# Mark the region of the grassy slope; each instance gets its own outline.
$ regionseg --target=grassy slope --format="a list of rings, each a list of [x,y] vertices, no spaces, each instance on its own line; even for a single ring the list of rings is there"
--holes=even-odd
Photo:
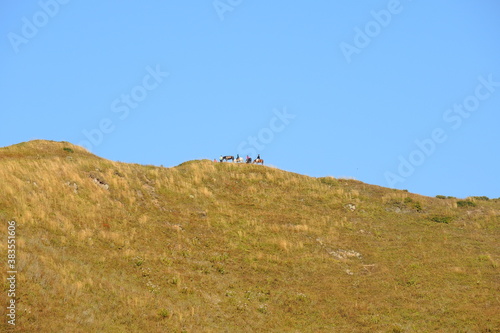
[[[0,233],[5,241],[8,220],[15,219],[18,225],[18,330],[30,332],[212,332],[230,331],[353,332],[500,332],[499,262],[500,200],[477,201],[475,207],[457,207],[457,199],[437,199],[365,184],[358,181],[308,177],[263,166],[191,161],[174,168],[165,168],[118,163],[102,159],[68,143],[34,141],[0,149]],[[0,299],[6,305],[7,286],[5,282]]]

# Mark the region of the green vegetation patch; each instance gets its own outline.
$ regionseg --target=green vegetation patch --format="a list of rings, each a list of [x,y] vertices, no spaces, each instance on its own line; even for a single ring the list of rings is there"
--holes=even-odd
[[[457,206],[462,208],[465,207],[475,207],[477,206],[475,202],[468,200],[460,200],[458,201],[457,202]]]
[[[454,218],[455,217],[449,216],[432,216],[429,218],[432,222],[448,224],[452,222]]]
[[[441,199],[455,199],[457,198],[452,196],[436,195],[436,198]]]
[[[489,197],[485,196],[475,196],[473,197],[472,198],[472,199],[477,200],[484,201],[488,201],[490,200]]]

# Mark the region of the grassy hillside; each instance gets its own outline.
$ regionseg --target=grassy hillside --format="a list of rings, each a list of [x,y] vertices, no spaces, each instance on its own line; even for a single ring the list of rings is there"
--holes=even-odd
[[[17,221],[17,324],[14,331],[25,332],[431,332],[500,332],[500,200],[484,198],[431,198],[354,181],[330,178],[313,178],[263,166],[191,160],[172,169],[114,162],[92,155],[80,148],[64,142],[32,141],[0,149],[0,230],[3,252],[7,251],[7,222]],[[1,328],[11,328],[6,319],[8,286],[6,260],[2,267]]]

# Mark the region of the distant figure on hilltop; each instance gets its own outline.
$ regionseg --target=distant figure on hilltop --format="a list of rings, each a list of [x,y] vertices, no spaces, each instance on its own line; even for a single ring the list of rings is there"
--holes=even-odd
[[[244,161],[244,159],[237,154],[237,156],[235,160],[236,163],[243,163]]]
[[[253,162],[255,164],[262,164],[262,165],[264,164],[264,160],[262,159],[261,158],[259,153],[257,157]]]

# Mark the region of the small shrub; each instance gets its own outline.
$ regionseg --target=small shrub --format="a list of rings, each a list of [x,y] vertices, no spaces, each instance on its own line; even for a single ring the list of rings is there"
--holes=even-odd
[[[64,148],[63,149],[63,150],[70,153],[74,153],[74,150],[71,148],[66,147]]]
[[[474,196],[476,197],[472,197],[472,199],[484,201],[489,201],[490,199],[486,196]]]
[[[432,221],[438,223],[443,223],[448,224],[453,221],[453,217],[449,216],[434,216],[429,219]]]
[[[269,313],[268,312],[268,308],[267,304],[262,304],[264,305],[260,305],[257,309],[260,313],[265,314]]]
[[[115,170],[113,174],[119,177],[123,178],[125,176],[117,170]]]
[[[475,203],[469,200],[461,200],[457,201],[457,206],[460,207],[475,207],[476,205]]]
[[[406,285],[409,287],[414,286],[418,284],[418,280],[414,277],[410,278],[410,279],[406,281]]]
[[[456,197],[452,196],[436,195],[436,198],[441,199],[456,199]]]
[[[160,318],[164,319],[170,317],[171,314],[169,310],[163,308],[158,311],[158,316],[159,314]]]
[[[403,204],[400,200],[394,199],[392,199],[388,201],[387,204],[390,205],[402,208],[403,207],[405,206],[404,203]]]
[[[489,258],[491,258],[487,255],[479,255],[478,257],[478,261],[485,262],[489,261]]]
[[[414,208],[417,212],[421,212],[423,210],[422,206],[420,202],[415,202],[413,206]]]
[[[139,267],[142,266],[143,262],[144,264],[144,259],[140,257],[135,257],[135,259],[134,257],[135,265]]]
[[[173,265],[173,260],[169,258],[165,257],[161,257],[163,258],[160,258],[160,261],[165,265],[169,267]]]
[[[319,181],[324,184],[331,186],[338,186],[338,180],[332,177],[321,177],[323,178],[319,178]]]
[[[223,266],[218,264],[219,265],[215,265],[215,268],[217,272],[221,274],[225,274],[226,273],[225,270]]]

